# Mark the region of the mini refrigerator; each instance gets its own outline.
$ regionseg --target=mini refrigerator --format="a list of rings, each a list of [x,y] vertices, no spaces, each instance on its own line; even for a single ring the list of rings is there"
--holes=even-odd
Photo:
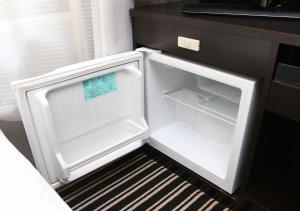
[[[143,48],[133,51],[84,62],[64,67],[40,76],[13,82],[12,85],[37,168],[46,180],[55,187],[76,179],[140,147],[146,143],[150,145],[229,193],[234,193],[241,181],[240,173],[243,169],[243,161],[247,152],[248,133],[255,102],[255,96],[257,80],[231,74],[223,70],[168,55],[159,51]]]

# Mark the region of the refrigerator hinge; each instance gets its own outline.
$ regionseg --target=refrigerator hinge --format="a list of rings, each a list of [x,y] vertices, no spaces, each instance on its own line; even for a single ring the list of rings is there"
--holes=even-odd
[[[160,50],[155,50],[143,47],[139,48],[135,49],[137,50],[134,50],[140,52],[144,54],[145,53],[149,53],[147,54],[152,53],[162,53],[162,51]]]

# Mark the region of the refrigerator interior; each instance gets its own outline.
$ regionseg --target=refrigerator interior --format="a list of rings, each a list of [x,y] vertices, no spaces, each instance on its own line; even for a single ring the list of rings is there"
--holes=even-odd
[[[163,147],[176,153],[216,176],[224,180],[228,169],[232,146],[232,140],[234,136],[239,108],[241,95],[241,90],[237,88],[204,77],[153,61],[150,61],[147,67],[146,78],[146,82],[148,111],[147,118],[149,125],[151,142],[155,145],[158,144]]]

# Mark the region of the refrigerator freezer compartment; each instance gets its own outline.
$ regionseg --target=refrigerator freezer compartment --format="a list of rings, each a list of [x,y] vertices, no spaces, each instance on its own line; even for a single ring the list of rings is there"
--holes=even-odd
[[[197,87],[189,87],[187,88],[183,88],[168,92],[162,95],[166,98],[182,104],[187,106],[198,111],[202,112],[219,119],[224,121],[233,125],[236,123],[238,112],[239,104],[229,100],[229,99],[225,98],[219,94],[217,95],[202,89],[197,89]]]
[[[119,147],[129,143],[134,140],[138,137],[142,136],[146,130],[129,119],[121,119],[123,120],[118,120],[103,126],[95,129],[72,139],[67,142],[63,142],[59,147],[61,153],[63,157],[69,168],[73,168],[75,166],[89,161],[96,157],[104,155]]]
[[[172,151],[173,151],[174,155],[172,158],[176,160],[177,156],[183,157],[199,169],[205,169],[205,171],[208,171],[220,178],[225,179],[229,162],[231,145],[217,143],[208,139],[204,137],[196,130],[190,125],[184,122],[176,121],[158,130],[151,134],[152,141],[152,145],[156,146],[160,149],[167,148]],[[166,154],[170,155],[169,153]]]

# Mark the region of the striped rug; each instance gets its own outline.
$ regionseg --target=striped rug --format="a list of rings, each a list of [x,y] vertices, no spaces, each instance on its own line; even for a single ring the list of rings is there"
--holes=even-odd
[[[197,179],[188,176],[189,174],[185,169],[171,162],[169,158],[164,155],[149,153],[149,150],[140,149],[108,165],[62,187],[57,190],[59,194],[73,210],[204,210],[208,211],[231,210],[219,201],[224,199],[219,195],[211,196],[209,189],[199,187]]]

